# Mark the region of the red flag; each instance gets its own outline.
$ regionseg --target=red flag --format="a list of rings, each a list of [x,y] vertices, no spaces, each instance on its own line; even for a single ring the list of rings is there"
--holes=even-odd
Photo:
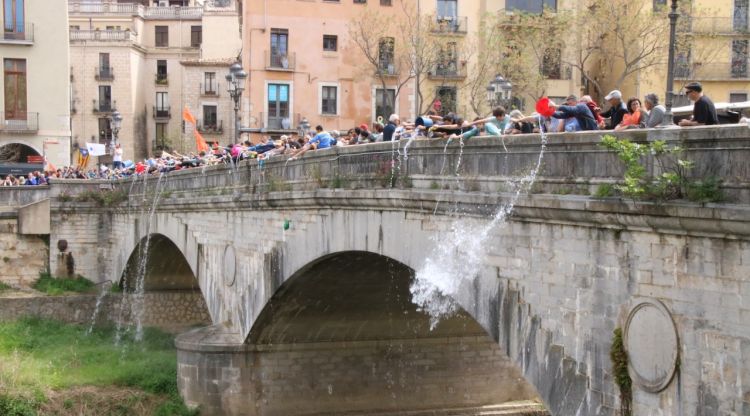
[[[205,140],[202,136],[198,131],[198,129],[194,130],[195,135],[196,145],[198,152],[204,151],[207,152],[209,151],[209,147]]]
[[[185,106],[183,110],[183,119],[187,122],[192,123],[195,127],[196,123],[196,120],[192,114],[190,112],[187,106]]]

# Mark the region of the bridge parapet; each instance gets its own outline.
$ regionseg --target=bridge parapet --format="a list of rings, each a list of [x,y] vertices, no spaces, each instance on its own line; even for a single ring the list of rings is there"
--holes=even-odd
[[[540,135],[517,135],[501,139],[489,137],[473,138],[462,146],[456,141],[448,144],[446,140],[416,140],[409,144],[404,141],[356,146],[339,147],[308,153],[300,160],[289,161],[282,157],[264,161],[244,161],[233,167],[223,165],[170,173],[162,188],[171,192],[202,190],[214,194],[218,189],[233,188],[242,193],[289,190],[308,190],[320,188],[370,188],[393,187],[425,189],[441,189],[482,192],[502,192],[511,190],[513,181],[528,174],[539,157],[541,139]],[[684,149],[682,157],[694,162],[694,168],[687,172],[688,177],[695,179],[713,177],[722,181],[721,186],[730,203],[750,203],[750,169],[746,161],[750,159],[750,128],[740,126],[702,127],[687,129],[650,129],[606,133],[641,143],[657,140],[665,140]],[[550,134],[543,158],[542,168],[532,193],[573,194],[590,195],[601,185],[621,183],[625,168],[614,153],[599,145],[604,132],[582,132],[574,134]],[[137,180],[135,188],[131,180],[121,180],[116,186],[139,192],[147,182]],[[650,156],[643,161],[649,172],[658,174],[659,167]],[[157,181],[157,177],[150,177],[148,182]],[[153,184],[147,184],[147,189],[153,189]]]

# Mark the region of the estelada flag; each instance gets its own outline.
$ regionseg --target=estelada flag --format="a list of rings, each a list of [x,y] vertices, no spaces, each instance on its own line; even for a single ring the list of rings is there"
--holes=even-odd
[[[210,150],[208,145],[204,138],[202,136],[198,131],[198,129],[194,130],[195,135],[196,145],[198,152],[204,151],[207,152]]]
[[[183,110],[183,119],[187,122],[192,123],[190,124],[196,125],[196,120],[194,117],[190,112],[187,106],[185,106]]]

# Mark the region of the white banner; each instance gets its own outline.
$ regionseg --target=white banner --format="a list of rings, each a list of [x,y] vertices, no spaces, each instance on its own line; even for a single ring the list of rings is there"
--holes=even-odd
[[[91,156],[99,156],[106,155],[106,147],[104,144],[92,143],[86,143],[86,145],[88,152]]]

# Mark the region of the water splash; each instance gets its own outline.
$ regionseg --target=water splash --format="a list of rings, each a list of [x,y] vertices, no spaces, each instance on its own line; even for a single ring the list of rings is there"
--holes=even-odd
[[[441,320],[454,314],[459,307],[455,300],[462,286],[472,281],[480,271],[485,255],[486,244],[492,230],[507,225],[507,220],[521,196],[528,193],[535,181],[546,149],[547,137],[542,132],[541,139],[541,147],[536,163],[527,175],[513,182],[515,190],[510,199],[499,207],[489,222],[460,219],[453,222],[449,231],[435,238],[435,247],[427,257],[422,267],[418,269],[410,288],[413,303],[422,311],[430,315],[430,326],[433,330]]]
[[[97,297],[94,310],[91,319],[89,326],[86,332],[87,336],[91,334],[96,323],[97,318],[99,314],[100,309],[104,299],[109,292],[112,285],[112,281],[106,281],[101,284],[100,291]]]

